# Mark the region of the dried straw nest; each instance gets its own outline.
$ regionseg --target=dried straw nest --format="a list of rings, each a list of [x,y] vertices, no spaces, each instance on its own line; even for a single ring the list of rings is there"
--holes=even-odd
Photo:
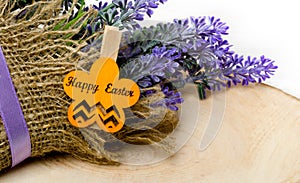
[[[15,19],[18,14],[13,8],[16,1],[8,0],[0,0],[0,41],[22,109],[26,120],[30,135],[32,150],[32,157],[36,157],[43,156],[51,152],[61,152],[70,154],[79,159],[99,164],[108,165],[114,165],[119,163],[110,158],[112,152],[118,150],[115,148],[118,141],[135,144],[149,144],[160,141],[174,130],[178,122],[177,112],[162,108],[151,109],[148,104],[164,96],[159,92],[150,97],[140,99],[138,103],[126,111],[127,118],[126,122],[127,126],[117,133],[112,135],[116,138],[112,138],[99,129],[89,128],[81,130],[72,126],[67,119],[67,113],[71,100],[64,92],[63,87],[63,79],[67,73],[77,68],[79,60],[87,53],[80,52],[86,45],[85,40],[76,41],[69,39],[70,35],[78,33],[80,29],[75,27],[71,27],[66,30],[54,31],[53,28],[63,20],[67,18],[66,15],[59,16],[61,0],[45,1],[36,2],[26,8],[28,13],[21,18]],[[0,171],[11,167],[11,159],[10,148],[3,123],[0,116]],[[95,12],[91,10],[77,22],[79,22],[91,17]]]

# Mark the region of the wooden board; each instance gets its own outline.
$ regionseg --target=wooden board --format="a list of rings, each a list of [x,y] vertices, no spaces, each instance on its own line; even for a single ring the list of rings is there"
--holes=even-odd
[[[203,152],[200,151],[200,141],[206,125],[210,118],[212,109],[212,96],[205,101],[201,101],[200,120],[196,130],[192,137],[184,147],[175,155],[159,163],[146,166],[99,166],[76,160],[70,157],[56,155],[42,159],[32,159],[13,169],[0,177],[0,182],[12,182],[16,183],[21,182],[97,182],[189,182],[222,183],[226,182],[230,183],[241,182],[246,183],[250,182],[260,183],[293,182],[300,182],[300,101],[276,89],[263,85],[257,85],[246,87],[236,87],[226,91],[226,103],[224,119],[222,127],[213,143]]]

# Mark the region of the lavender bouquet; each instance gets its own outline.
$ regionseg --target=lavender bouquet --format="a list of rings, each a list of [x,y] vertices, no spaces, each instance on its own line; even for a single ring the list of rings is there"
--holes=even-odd
[[[167,2],[167,0],[114,0],[110,3],[102,1],[90,7],[86,6],[84,0],[80,0],[77,2],[70,0],[64,0],[62,4],[62,11],[65,15],[74,5],[77,9],[76,12],[73,8],[67,24],[59,24],[53,29],[58,30],[62,30],[70,28],[76,23],[81,26],[81,30],[78,34],[72,35],[72,39],[79,40],[87,37],[87,45],[83,50],[87,52],[91,46],[100,47],[101,36],[92,36],[99,32],[103,31],[105,25],[109,25],[118,27],[124,31],[124,35],[117,62],[122,71],[122,77],[134,79],[144,91],[143,95],[151,95],[152,91],[147,89],[159,84],[166,97],[166,102],[164,102],[170,109],[177,110],[176,104],[181,103],[180,94],[176,92],[172,93],[172,88],[181,88],[187,83],[193,83],[198,86],[200,99],[206,99],[206,91],[213,91],[239,84],[246,85],[250,83],[260,83],[271,77],[277,68],[274,64],[274,61],[264,56],[257,57],[243,56],[237,54],[231,49],[232,45],[222,37],[228,34],[229,27],[219,19],[214,17],[191,17],[180,20],[175,18],[173,22],[167,23],[160,23],[154,26],[146,27],[141,27],[140,22],[143,21],[145,16],[151,17],[154,13],[154,9]],[[97,10],[97,15],[83,22],[78,23],[76,20],[85,15],[91,9]],[[23,7],[33,2],[24,0],[20,1],[17,8]],[[26,9],[16,16],[19,18],[25,15]],[[169,86],[169,82],[176,86]]]
[[[177,113],[184,100],[179,90],[190,83],[197,87],[200,99],[205,99],[207,92],[219,90],[240,84],[260,83],[269,78],[277,68],[272,60],[265,57],[243,57],[231,50],[232,45],[223,37],[228,34],[229,27],[219,19],[212,17],[192,17],[167,23],[161,23],[148,27],[142,27],[140,24],[144,17],[153,15],[155,9],[168,0],[115,0],[111,2],[99,1],[96,5],[87,7],[84,0],[55,0],[51,1],[11,0],[5,0],[0,6],[3,10],[0,14],[0,25],[3,29],[0,33],[0,41],[20,102],[28,128],[31,145],[31,156],[41,156],[53,151],[63,152],[71,154],[77,158],[100,164],[116,164],[117,160],[111,156],[123,147],[122,142],[141,145],[159,142],[175,130],[178,123]],[[66,111],[72,100],[66,96],[62,89],[62,81],[66,73],[75,69],[89,70],[93,61],[97,59],[103,38],[103,32],[106,25],[118,27],[123,33],[121,44],[116,62],[120,70],[120,78],[127,78],[136,82],[141,94],[138,103],[125,111],[126,117],[126,122],[122,130],[111,135],[92,127],[87,129],[79,130],[68,123]],[[0,117],[0,152],[4,155],[1,160],[0,171],[14,164],[12,155],[4,126]],[[18,44],[14,44],[14,40],[20,40]],[[163,115],[162,119],[157,117]],[[154,114],[151,119],[150,114]]]

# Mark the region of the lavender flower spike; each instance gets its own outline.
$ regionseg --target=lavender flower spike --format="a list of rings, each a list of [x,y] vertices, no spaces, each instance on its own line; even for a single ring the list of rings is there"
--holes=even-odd
[[[183,103],[184,101],[184,100],[181,96],[181,94],[182,93],[171,90],[168,86],[163,86],[162,84],[162,92],[164,93],[165,97],[165,98],[157,102],[151,104],[151,107],[165,107],[171,110],[176,111],[179,109],[177,105]]]

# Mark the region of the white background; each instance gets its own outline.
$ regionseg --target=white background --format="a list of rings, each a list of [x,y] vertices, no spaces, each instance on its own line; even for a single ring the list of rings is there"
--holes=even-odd
[[[169,20],[176,18],[186,18],[190,16],[215,16],[228,24],[230,28],[228,37],[226,37],[233,46],[233,50],[240,54],[258,57],[263,55],[276,61],[279,68],[274,77],[266,82],[277,87],[299,98],[300,98],[300,49],[299,45],[300,41],[300,17],[299,2],[295,0],[286,0],[284,1],[278,0],[195,0],[170,0],[156,9],[155,13],[151,19],[160,21]]]

